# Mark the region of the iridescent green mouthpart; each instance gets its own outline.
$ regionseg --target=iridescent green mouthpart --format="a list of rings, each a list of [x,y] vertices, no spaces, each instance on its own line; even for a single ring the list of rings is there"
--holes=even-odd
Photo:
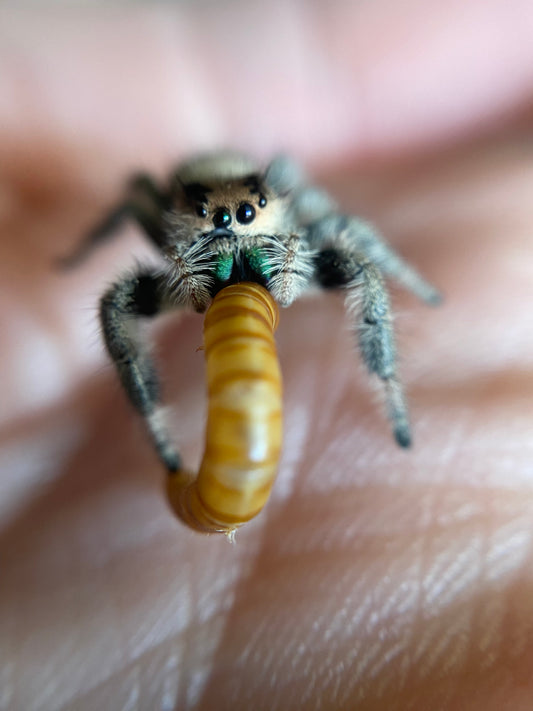
[[[265,278],[271,277],[272,268],[268,257],[264,249],[259,248],[255,248],[246,252],[246,257],[253,271]]]
[[[273,270],[268,256],[265,250],[260,248],[254,248],[244,252],[244,256],[250,267],[253,272],[266,279],[270,278]],[[215,276],[219,281],[224,282],[229,281],[232,273],[234,262],[234,255],[230,253],[218,255],[215,270]]]
[[[218,257],[216,266],[215,271],[215,277],[219,280],[224,282],[229,280],[232,272],[233,266],[233,255],[230,253],[226,254],[220,254]]]

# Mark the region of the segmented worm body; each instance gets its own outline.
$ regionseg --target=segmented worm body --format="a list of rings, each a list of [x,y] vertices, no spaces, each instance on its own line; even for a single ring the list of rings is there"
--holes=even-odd
[[[222,532],[231,536],[238,527],[259,513],[268,499],[278,468],[282,437],[281,375],[273,335],[278,323],[277,305],[268,291],[258,284],[245,282],[226,287],[216,295],[206,315],[204,323],[204,345],[207,370],[208,406],[205,451],[197,478],[180,470],[168,478],[168,493],[171,505],[177,515],[192,528],[204,532]]]

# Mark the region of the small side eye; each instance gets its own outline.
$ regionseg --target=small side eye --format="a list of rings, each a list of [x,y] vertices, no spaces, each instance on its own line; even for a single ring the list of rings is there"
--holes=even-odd
[[[253,206],[248,203],[241,203],[238,208],[236,214],[237,221],[242,224],[249,224],[254,220],[255,216],[255,210]]]
[[[198,204],[196,208],[196,213],[199,217],[204,218],[207,216],[207,210],[205,206],[201,204]]]
[[[264,208],[266,206],[267,202],[267,200],[265,196],[261,194],[259,198],[259,206],[260,208]]]

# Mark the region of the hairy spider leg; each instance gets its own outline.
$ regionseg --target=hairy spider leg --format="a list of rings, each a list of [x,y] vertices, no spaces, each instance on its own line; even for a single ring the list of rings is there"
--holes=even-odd
[[[59,266],[66,268],[74,267],[81,263],[96,247],[112,238],[113,234],[118,230],[127,219],[131,219],[141,227],[151,242],[160,250],[164,245],[166,238],[166,230],[161,218],[170,205],[171,194],[161,190],[148,174],[141,173],[136,175],[128,182],[127,191],[123,201],[111,208],[101,221],[90,230],[83,240],[71,254],[58,260]]]
[[[397,360],[390,304],[387,290],[383,278],[376,266],[363,255],[351,250],[344,250],[337,248],[329,248],[321,251],[316,259],[318,281],[325,288],[347,288],[346,307],[349,314],[357,319],[357,331],[360,351],[366,366],[371,373],[375,373],[384,384],[387,410],[397,443],[403,447],[409,447],[411,443],[411,436],[407,406],[402,386],[397,373]]]
[[[425,302],[430,305],[437,305],[443,300],[440,292],[428,282],[410,265],[398,255],[379,232],[369,223],[358,218],[335,214],[331,214],[312,225],[309,232],[310,245],[317,245],[327,243],[343,248],[356,251],[378,267],[382,273],[389,276],[395,280],[403,287]]]
[[[181,464],[179,455],[172,443],[167,431],[160,402],[160,387],[153,359],[143,345],[140,332],[140,320],[144,317],[153,317],[163,310],[167,297],[167,279],[163,273],[148,269],[140,269],[133,274],[117,282],[104,294],[100,304],[100,316],[106,347],[116,367],[122,384],[132,404],[145,420],[150,435],[159,456],[168,470],[172,472],[177,470]]]

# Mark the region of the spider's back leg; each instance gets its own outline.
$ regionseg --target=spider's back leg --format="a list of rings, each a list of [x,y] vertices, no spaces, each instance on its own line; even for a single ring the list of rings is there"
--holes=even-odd
[[[310,230],[310,239],[313,246],[329,244],[356,251],[378,267],[383,274],[390,277],[423,301],[430,305],[438,305],[442,299],[440,292],[426,280],[394,250],[371,224],[355,217],[351,217],[335,214],[331,214],[313,224]]]
[[[170,195],[158,187],[150,176],[146,174],[137,174],[129,181],[127,191],[123,200],[112,208],[85,236],[85,237],[72,253],[58,260],[59,266],[66,268],[77,266],[91,253],[94,248],[110,239],[126,219],[131,219],[138,224],[151,242],[159,249],[164,245],[165,231],[162,217],[170,205]]]

